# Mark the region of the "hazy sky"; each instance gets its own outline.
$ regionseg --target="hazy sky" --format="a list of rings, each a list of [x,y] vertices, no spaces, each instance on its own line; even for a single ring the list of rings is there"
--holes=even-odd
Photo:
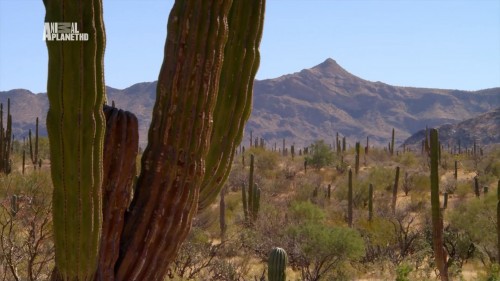
[[[390,1],[332,0],[267,0],[264,32],[261,48],[262,59],[257,79],[273,78],[317,65],[329,57],[334,59],[348,71],[367,80],[384,82],[393,85],[473,90],[500,86],[500,0],[471,0],[467,1],[451,0],[394,0]],[[105,56],[105,77],[107,85],[122,89],[138,82],[156,81],[163,56],[163,50],[166,34],[166,22],[173,1],[161,0],[104,0],[104,14],[107,36],[107,46]],[[0,0],[0,91],[18,88],[25,88],[35,92],[45,92],[47,75],[47,52],[45,43],[42,39],[44,16],[43,0]]]

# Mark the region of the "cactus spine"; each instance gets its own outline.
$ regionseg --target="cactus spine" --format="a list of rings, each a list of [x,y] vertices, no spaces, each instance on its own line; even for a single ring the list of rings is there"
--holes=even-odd
[[[391,208],[394,215],[396,211],[396,209],[397,198],[399,181],[400,168],[401,167],[397,166],[396,169],[395,181],[393,187],[392,201]]]
[[[431,171],[430,175],[431,187],[431,198],[432,220],[432,228],[433,246],[436,265],[440,273],[440,277],[442,281],[448,281],[448,273],[446,253],[444,248],[443,226],[443,217],[440,209],[439,194],[439,184],[438,161],[438,149],[439,144],[438,139],[438,131],[435,129],[430,129],[430,163]]]
[[[65,280],[88,280],[92,278],[97,267],[102,219],[102,179],[103,145],[105,128],[102,107],[105,97],[103,70],[103,62],[105,39],[101,0],[83,1],[79,2],[75,1],[52,0],[43,1],[46,9],[45,24],[57,22],[76,22],[81,30],[89,35],[89,40],[68,42],[46,40],[49,58],[47,92],[49,103],[47,118],[47,129],[50,141],[51,171],[53,186],[53,220],[56,266],[59,277]]]
[[[287,254],[285,250],[278,247],[274,247],[271,251],[269,255],[268,262],[268,281],[286,281],[286,268],[288,261]]]

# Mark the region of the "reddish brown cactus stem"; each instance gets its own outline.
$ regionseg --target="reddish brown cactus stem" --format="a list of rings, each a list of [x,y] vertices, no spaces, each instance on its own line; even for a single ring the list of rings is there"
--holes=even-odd
[[[204,158],[207,154],[212,124],[212,115],[217,95],[223,56],[223,48],[227,38],[227,17],[232,1],[228,0],[217,1],[175,1],[168,23],[168,34],[165,50],[165,58],[159,76],[156,101],[149,133],[149,142],[143,154],[141,170],[130,212],[126,217],[122,240],[122,252],[116,268],[116,280],[162,280],[168,264],[174,257],[180,245],[185,238],[190,228],[192,217],[196,213],[199,188],[204,175]]]
[[[119,255],[120,238],[123,228],[124,219],[124,214],[131,200],[132,186],[136,173],[136,159],[138,151],[138,122],[136,117],[131,113],[112,107],[104,106],[104,112],[106,120],[106,130],[104,147],[103,180],[103,220],[101,241],[99,257],[99,263],[95,280],[110,281],[114,280],[114,267]]]

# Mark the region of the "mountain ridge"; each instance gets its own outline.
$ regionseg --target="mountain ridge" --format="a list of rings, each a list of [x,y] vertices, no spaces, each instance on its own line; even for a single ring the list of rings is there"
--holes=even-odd
[[[471,91],[394,86],[380,82],[371,82],[352,74],[343,68],[334,60],[330,58],[313,67],[272,79],[255,80],[254,85],[253,111],[245,129],[245,136],[242,143],[248,145],[249,132],[253,130],[253,136],[263,138],[271,146],[286,138],[288,144],[307,145],[317,139],[323,139],[332,144],[337,131],[348,137],[348,143],[354,144],[356,140],[364,140],[368,135],[374,144],[386,144],[390,136],[392,128],[396,128],[396,139],[400,143],[426,126],[433,127],[448,123],[456,123],[494,109],[500,106],[500,87]],[[108,103],[114,100],[117,107],[133,112],[139,118],[139,130],[142,148],[146,145],[147,132],[156,95],[156,81],[136,83],[122,90],[106,86]],[[46,135],[45,118],[48,107],[46,94],[34,94],[22,88],[0,92],[0,102],[6,103],[7,98],[11,98],[14,134],[21,137],[27,134],[28,128],[33,128],[36,116],[40,117],[41,133]]]

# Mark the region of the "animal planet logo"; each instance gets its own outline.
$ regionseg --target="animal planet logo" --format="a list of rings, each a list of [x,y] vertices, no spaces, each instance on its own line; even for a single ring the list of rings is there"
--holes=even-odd
[[[88,33],[82,33],[78,30],[78,26],[76,22],[45,22],[44,27],[44,31],[43,40],[46,41],[88,41]]]

